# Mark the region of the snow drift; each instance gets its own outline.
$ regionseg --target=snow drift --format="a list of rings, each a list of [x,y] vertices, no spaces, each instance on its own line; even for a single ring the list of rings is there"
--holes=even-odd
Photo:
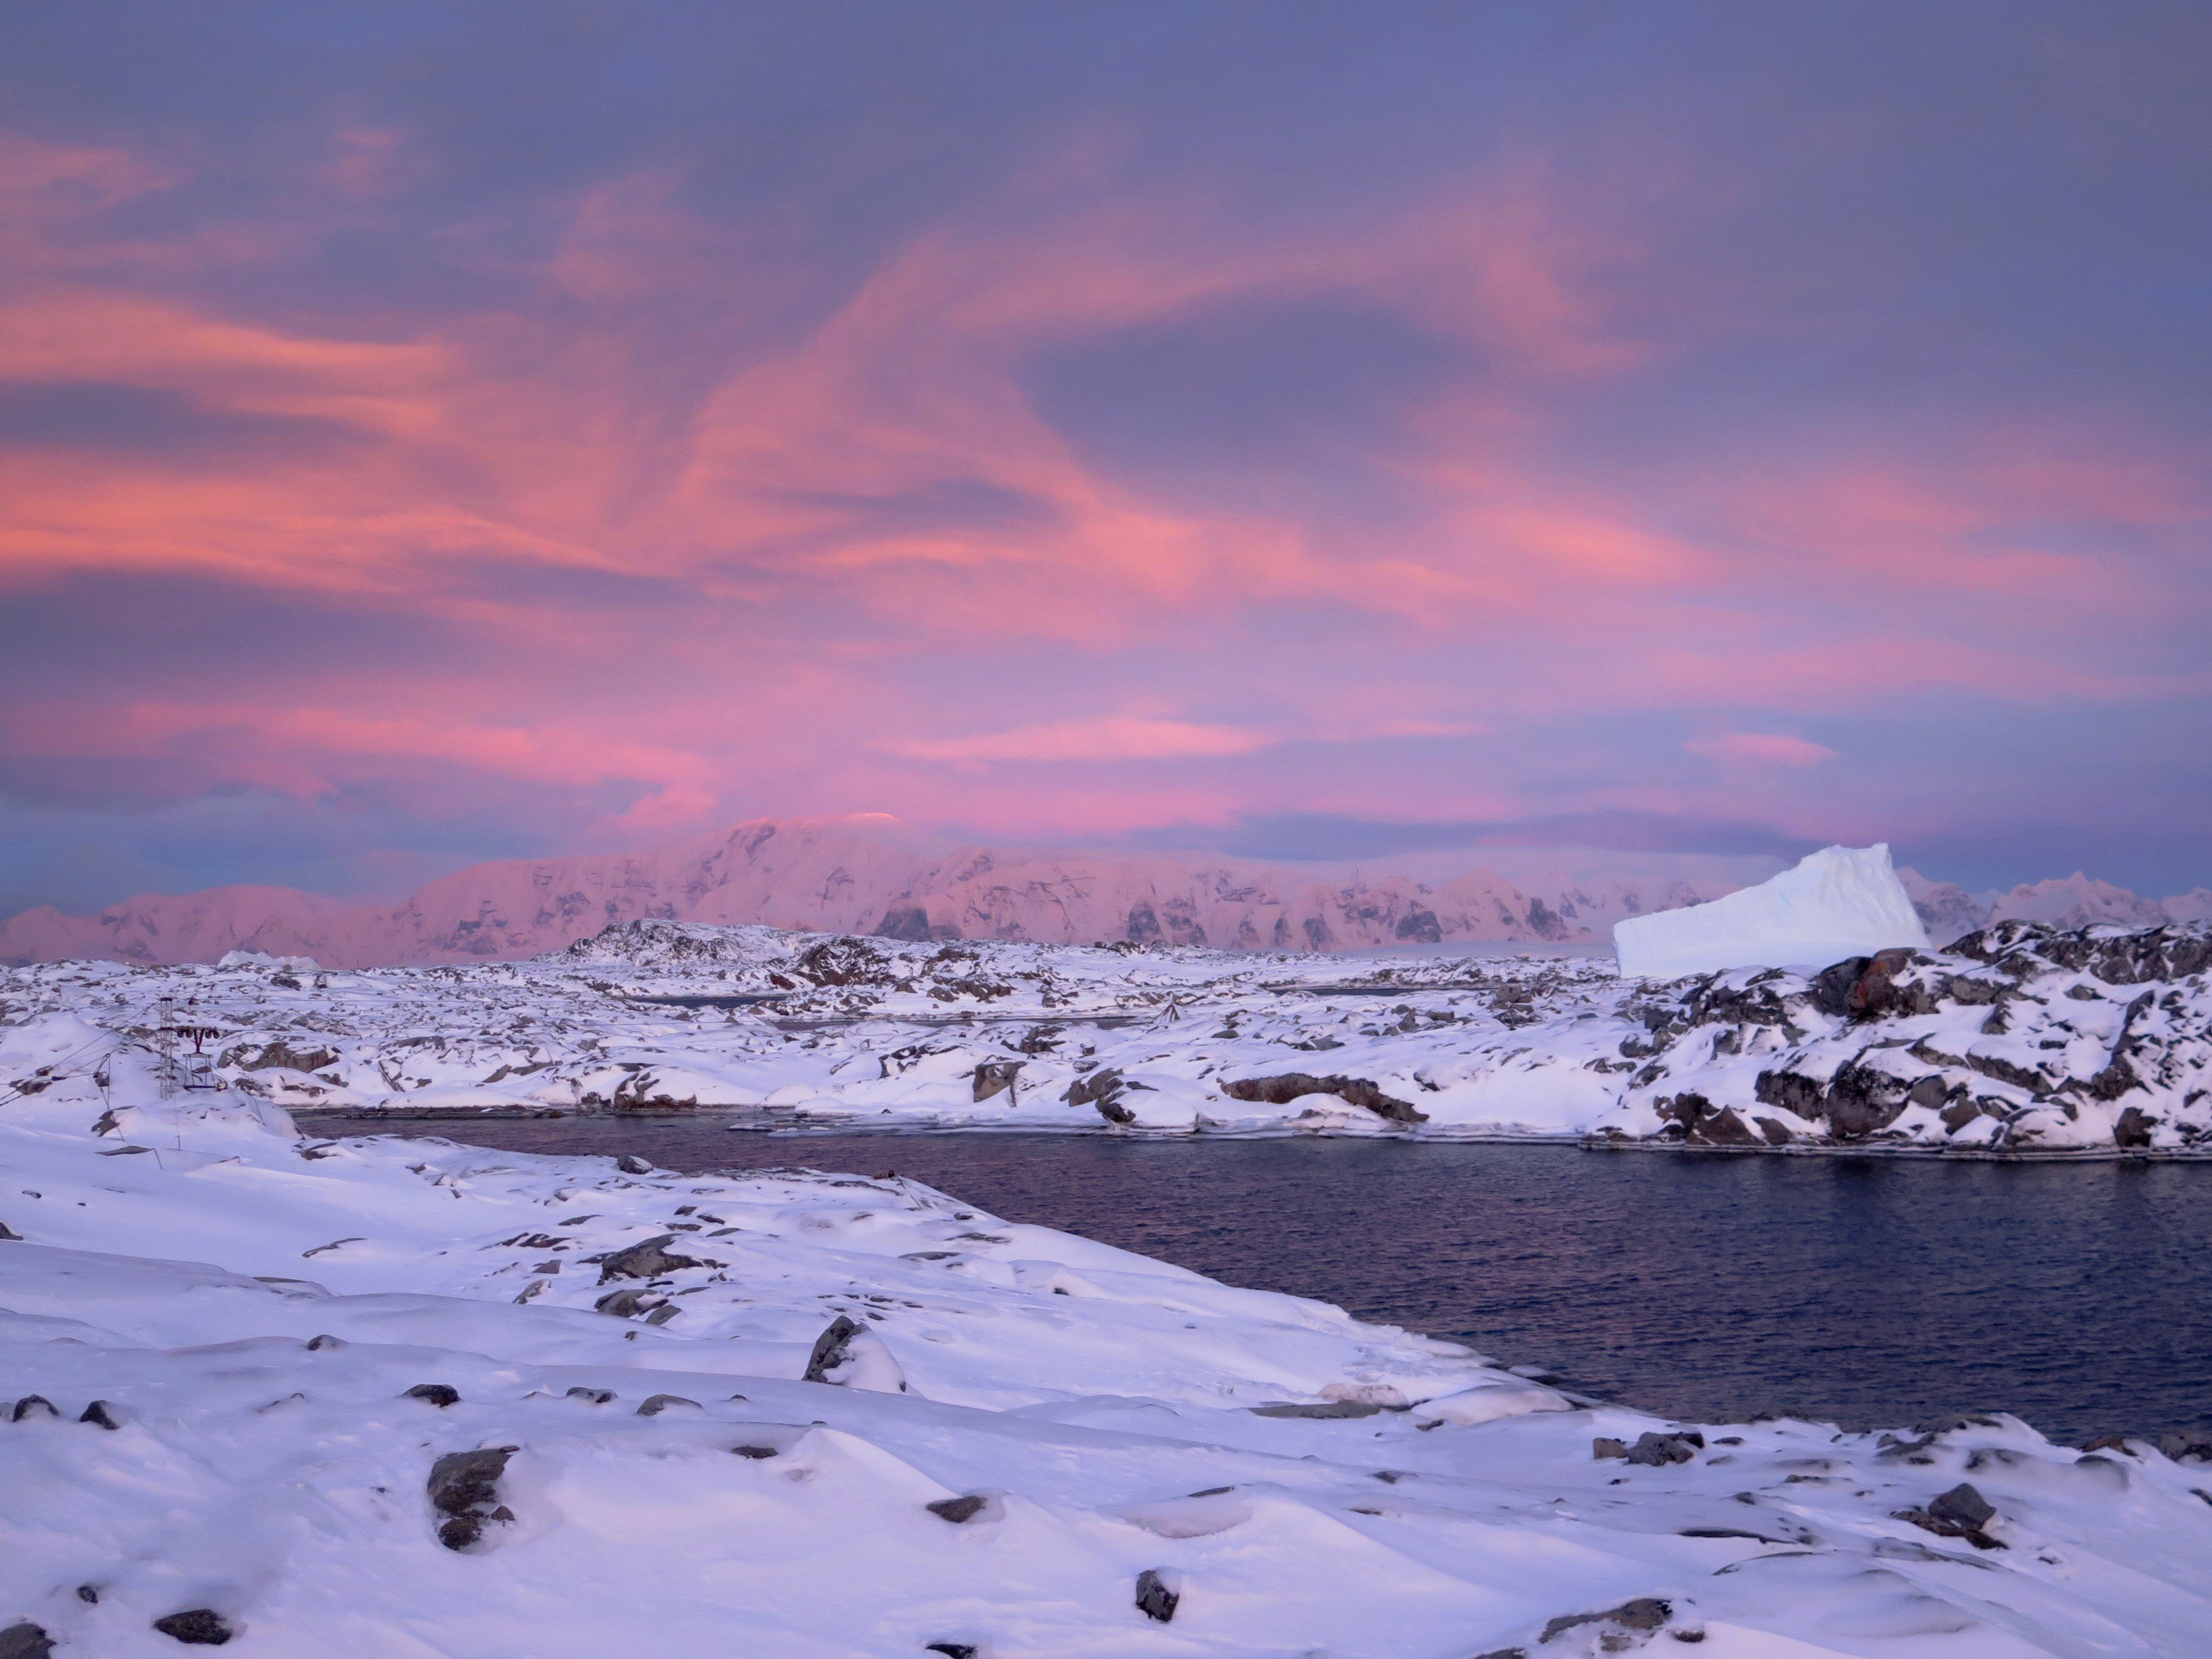
[[[1613,932],[1623,975],[1663,979],[1747,967],[1821,966],[1895,946],[1926,950],[1930,943],[1911,897],[1893,870],[1887,844],[1860,849],[1833,846],[1809,855],[1789,872],[1713,902],[1617,922]]]

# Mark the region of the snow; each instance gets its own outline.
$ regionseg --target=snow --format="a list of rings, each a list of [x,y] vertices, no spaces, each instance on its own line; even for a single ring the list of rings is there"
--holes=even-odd
[[[1663,977],[1753,967],[1818,966],[1895,946],[1927,950],[1930,942],[1911,898],[1893,869],[1887,844],[1863,849],[1831,847],[1807,856],[1798,865],[1765,882],[1705,904],[1622,921],[1613,927],[1617,953],[1623,974]]]
[[[1672,981],[1621,977],[1610,963],[1583,958],[1401,955],[1383,958],[969,942],[928,944],[659,921],[625,924],[536,963],[306,973],[287,964],[149,968],[83,963],[0,970],[0,1112],[11,1095],[80,1101],[129,1134],[132,1113],[159,1103],[156,1026],[169,1024],[177,1067],[230,1097],[357,1128],[377,1119],[584,1113],[713,1113],[748,1131],[802,1132],[854,1127],[1183,1135],[1408,1136],[1994,1156],[2192,1157],[2212,1152],[2212,930],[1999,923],[1941,953],[1899,950],[1812,969],[1742,969]]]
[[[1459,1659],[1504,1650],[1582,1659],[1705,1638],[1698,1651],[1741,1656],[2197,1656],[2212,1607],[2212,1472],[2139,1439],[2086,1456],[2002,1416],[1875,1435],[1795,1420],[1697,1426],[1660,1420],[1510,1375],[1460,1347],[994,1216],[913,1182],[798,1170],[714,1178],[422,1141],[301,1136],[277,1109],[235,1091],[149,1100],[143,1054],[111,1045],[100,1092],[76,1073],[0,1106],[0,1626],[34,1624],[62,1657],[173,1652],[153,1621],[205,1609],[251,1654],[466,1659],[922,1655],[939,1643],[996,1659],[1158,1654]],[[472,1504],[433,1507],[433,1466],[483,1448],[495,1475]],[[1995,1508],[1977,1540],[1911,1519],[1963,1480]],[[54,1014],[10,1031],[71,1053],[94,1027]],[[1165,1624],[1137,1606],[1146,1573],[1177,1597]],[[803,1381],[841,1319],[862,1336]]]

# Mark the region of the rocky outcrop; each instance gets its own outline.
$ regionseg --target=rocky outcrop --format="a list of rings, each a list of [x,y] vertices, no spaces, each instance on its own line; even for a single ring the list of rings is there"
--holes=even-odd
[[[1411,1125],[1428,1121],[1426,1115],[1408,1102],[1387,1095],[1371,1080],[1337,1075],[1321,1077],[1298,1072],[1266,1077],[1226,1081],[1221,1085],[1222,1093],[1233,1099],[1282,1105],[1308,1095],[1334,1095],[1388,1121]]]
[[[2061,929],[2012,920],[1974,931],[1939,953],[1894,950],[1838,963],[1808,975],[1777,969],[1702,976],[1622,1006],[1645,1032],[1622,1041],[1623,1059],[1641,1063],[1630,1098],[1654,1126],[1641,1138],[1625,1127],[1603,1133],[1723,1149],[1899,1145],[1968,1146],[1984,1153],[2094,1150],[2137,1153],[2212,1145],[2203,1103],[2212,1101],[2212,927]]]
[[[600,1258],[602,1285],[620,1279],[649,1279],[665,1276],[681,1269],[711,1265],[696,1259],[668,1250],[665,1247],[676,1242],[676,1234],[663,1235]]]

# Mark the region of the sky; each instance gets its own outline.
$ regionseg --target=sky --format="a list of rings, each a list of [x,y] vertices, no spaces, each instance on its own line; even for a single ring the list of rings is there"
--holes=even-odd
[[[2212,9],[2154,3],[1066,3],[120,4],[18,5],[0,20],[0,911],[242,881],[378,897],[479,859],[648,847],[751,817],[882,811],[963,839],[1340,858],[1480,844],[1789,856],[1827,842],[1890,841],[1901,861],[1977,888],[2081,870],[2156,894],[2212,880]]]

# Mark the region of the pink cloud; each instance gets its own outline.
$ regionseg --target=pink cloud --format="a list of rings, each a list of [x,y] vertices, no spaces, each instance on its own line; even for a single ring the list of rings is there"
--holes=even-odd
[[[2191,456],[2131,448],[2128,434],[2039,432],[1995,414],[1946,453],[1911,454],[1875,435],[1754,463],[1724,453],[1656,482],[1611,479],[1558,450],[1561,386],[1611,389],[1664,357],[1600,278],[1642,258],[1637,237],[1515,164],[1362,224],[1253,230],[1200,197],[1119,194],[1101,180],[1003,222],[948,214],[894,246],[803,327],[761,328],[674,394],[656,308],[717,294],[734,333],[821,281],[789,225],[711,225],[686,207],[678,174],[642,171],[583,192],[531,276],[541,298],[363,323],[221,305],[164,279],[101,216],[167,177],[140,157],[15,143],[0,149],[0,210],[33,277],[0,304],[0,383],[99,383],[176,394],[211,415],[314,420],[351,434],[342,454],[245,447],[180,467],[131,453],[0,451],[0,579],[21,592],[85,572],[185,576],[318,599],[368,598],[441,619],[465,645],[432,660],[331,670],[287,708],[243,702],[210,683],[87,700],[41,728],[13,721],[15,752],[163,760],[211,787],[243,782],[316,798],[342,778],[405,779],[428,763],[586,794],[622,785],[635,804],[591,807],[595,832],[619,839],[740,811],[884,808],[1042,835],[1224,820],[1242,809],[1497,813],[1542,808],[1537,785],[1285,756],[1300,745],[1510,732],[1516,722],[1666,711],[1700,731],[1684,748],[1729,766],[1735,790],[1839,757],[1801,737],[1725,729],[1754,707],[1784,720],[1954,691],[2014,703],[2181,694],[2208,678],[2132,648],[2171,605],[2160,583],[2042,534],[2042,520],[2070,514],[2162,533],[2204,513]],[[1351,529],[1267,501],[1210,508],[1097,465],[1039,412],[1021,377],[1035,352],[1224,305],[1346,295],[1417,319],[1484,363],[1373,434],[1375,467],[1412,505]],[[368,212],[422,161],[404,133],[349,128],[319,166],[349,212]],[[892,512],[951,483],[1026,507],[997,520]],[[1704,785],[1583,786],[1577,799],[1710,805]],[[1115,782],[1000,781],[993,769],[1044,762],[1117,769]],[[216,225],[168,261],[251,259],[252,239]],[[675,596],[629,612],[590,584],[603,578]],[[1248,769],[1200,782],[1141,768],[1195,759]]]
[[[883,745],[888,752],[917,759],[951,761],[1068,761],[1102,762],[1243,755],[1276,741],[1267,732],[1238,726],[1145,717],[1119,715],[1036,723],[960,738],[933,740],[902,739]]]

